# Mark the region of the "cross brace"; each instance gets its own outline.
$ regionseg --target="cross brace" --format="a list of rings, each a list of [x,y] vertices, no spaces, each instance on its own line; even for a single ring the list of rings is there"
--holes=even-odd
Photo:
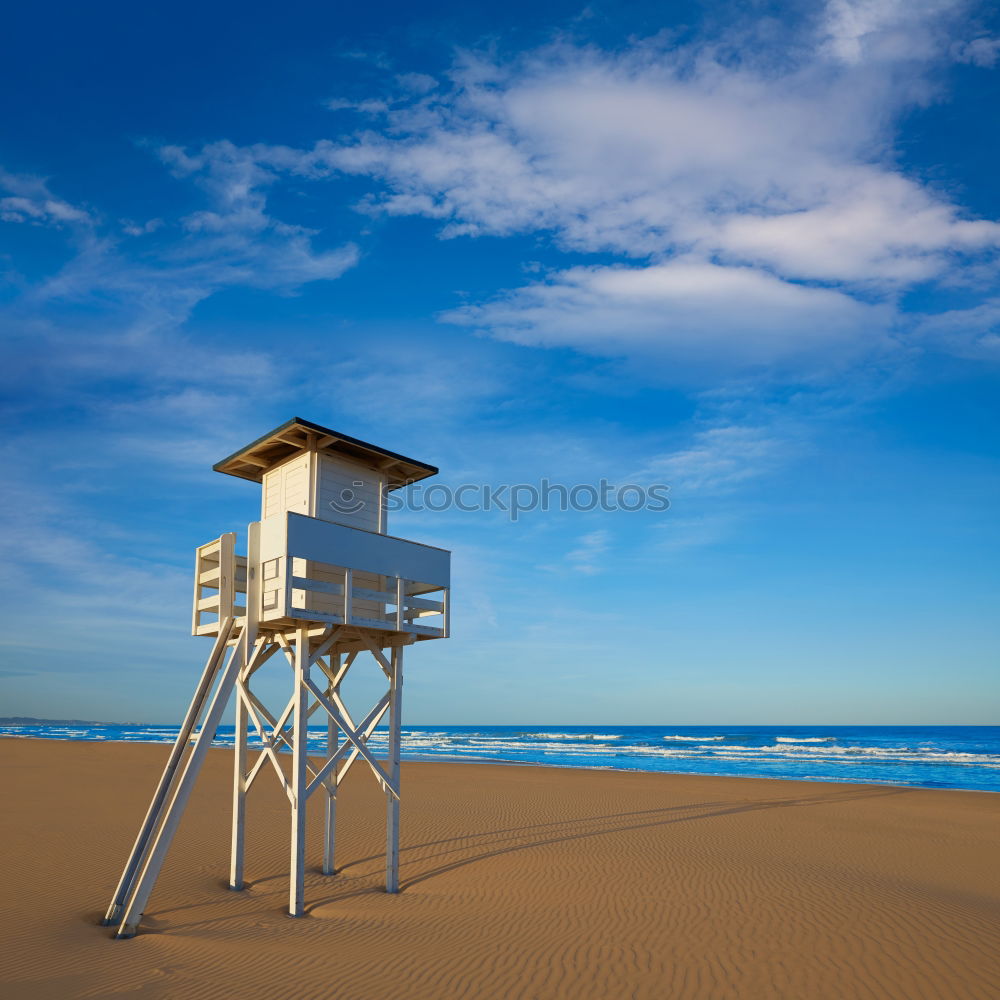
[[[236,730],[231,888],[243,888],[245,797],[266,762],[270,763],[289,800],[292,816],[290,914],[303,914],[306,800],[322,788],[326,793],[323,873],[333,875],[337,789],[357,759],[365,759],[387,797],[387,892],[398,892],[398,850],[400,723],[403,647],[391,646],[388,658],[378,644],[379,634],[335,625],[318,636],[301,627],[289,636],[279,632],[258,635],[228,617],[220,629],[103,923],[117,928],[115,937],[128,938],[136,934],[154,885],[229,698],[236,691]],[[388,689],[357,724],[341,697],[340,686],[363,649],[369,652],[390,683]],[[293,693],[280,715],[274,716],[250,686],[255,673],[278,651],[283,652],[294,674]],[[320,708],[327,718],[326,753],[318,767],[307,758],[308,720]],[[387,760],[378,760],[368,747],[369,738],[388,711],[389,715],[389,751]],[[255,761],[248,767],[247,733],[251,723],[263,745]],[[292,764],[290,777],[278,757],[282,747],[290,751]],[[322,687],[310,677],[313,666],[324,676]]]

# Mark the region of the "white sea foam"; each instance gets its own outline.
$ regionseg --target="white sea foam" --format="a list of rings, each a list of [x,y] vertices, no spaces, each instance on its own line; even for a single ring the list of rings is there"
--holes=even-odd
[[[829,737],[783,737],[779,736],[775,738],[777,743],[799,744],[835,742],[837,737],[827,736]]]
[[[694,770],[709,773],[771,773],[784,776],[808,776],[814,780],[847,780],[884,781],[896,771],[904,784],[922,781],[920,768],[949,769],[954,776],[950,783],[963,784],[957,773],[968,769],[1000,772],[1000,754],[983,752],[990,744],[966,743],[961,749],[947,750],[948,744],[927,742],[898,745],[897,738],[876,736],[864,745],[848,745],[833,736],[771,736],[768,743],[741,744],[724,742],[741,738],[736,730],[728,735],[646,734],[584,732],[402,730],[403,751],[414,757],[460,760],[492,760],[551,766],[624,769]],[[68,725],[31,727],[29,733],[20,727],[0,727],[0,732],[23,738],[44,733],[55,739],[139,742],[171,742],[177,731],[175,727],[135,726],[120,730]],[[371,734],[370,747],[379,755],[388,748],[388,733],[383,728]],[[309,735],[310,752],[323,752],[326,732],[314,728]],[[229,732],[218,735],[216,745],[232,746],[233,738]],[[260,749],[259,737],[250,735],[251,746]],[[987,780],[975,778],[984,787],[993,787]]]
[[[577,740],[615,740],[623,738],[621,734],[581,733],[563,733],[555,732],[553,733],[525,733],[524,736],[531,739],[545,739],[550,740],[554,739]]]
[[[874,763],[919,763],[976,765],[1000,769],[1000,756],[965,752],[931,751],[903,748],[888,748],[865,746],[846,747],[784,744],[757,746],[733,745],[725,747],[725,753],[714,753],[714,759],[726,759],[750,761],[755,758],[762,759],[806,760],[848,763],[851,759],[865,758]]]
[[[1000,759],[994,755],[865,746],[837,746],[828,741],[779,742],[760,746],[733,744],[722,747],[716,745],[723,737],[684,737],[679,741],[687,745],[669,748],[617,743],[615,753],[617,757],[722,760],[750,763],[754,761],[809,761],[846,764],[852,760],[866,759],[874,763],[923,763],[980,765],[1000,769]],[[425,751],[439,749],[464,756],[508,754],[576,757],[583,759],[597,757],[610,751],[598,741],[602,734],[532,733],[528,738],[481,734],[456,734],[444,739],[430,739],[427,734],[403,739],[404,750]],[[386,738],[373,735],[373,748],[383,743]]]
[[[667,735],[662,738],[669,741],[695,742],[702,743],[714,741],[723,741],[726,737],[722,735],[706,736]]]

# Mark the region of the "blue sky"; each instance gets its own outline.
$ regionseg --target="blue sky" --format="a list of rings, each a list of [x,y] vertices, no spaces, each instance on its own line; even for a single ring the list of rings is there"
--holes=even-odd
[[[996,723],[1000,701],[998,586],[999,141],[1000,21],[988,5],[945,0],[830,0],[826,3],[537,3],[343,6],[292,1],[281,5],[23,5],[9,13],[0,62],[6,104],[0,149],[0,298],[7,418],[0,714],[169,721],[180,716],[207,649],[187,634],[193,547],[258,517],[259,489],[211,471],[211,464],[294,414],[440,466],[444,483],[669,483],[667,513],[533,512],[512,523],[500,513],[401,511],[392,532],[454,549],[454,639],[419,646],[408,660],[409,722],[636,723]]]

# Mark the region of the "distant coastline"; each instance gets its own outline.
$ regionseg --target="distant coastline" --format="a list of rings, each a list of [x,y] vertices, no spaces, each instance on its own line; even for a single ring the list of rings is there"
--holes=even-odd
[[[39,718],[20,716],[0,717],[0,726],[99,726],[128,727],[143,726],[147,724],[136,722],[107,722],[95,720]]]
[[[402,728],[402,756],[408,760],[474,760],[577,768],[779,778],[795,780],[871,783],[1000,792],[1000,727],[968,726],[525,726],[447,726],[409,725]],[[121,724],[34,720],[15,716],[14,721],[0,720],[0,738],[37,738],[83,742],[172,743],[178,735],[178,725]],[[326,753],[326,726],[309,729],[309,753],[319,756]],[[387,753],[387,732],[376,728],[368,744],[377,755]],[[213,745],[233,747],[233,725],[221,725]],[[262,748],[260,738],[254,733],[249,742],[254,751]]]

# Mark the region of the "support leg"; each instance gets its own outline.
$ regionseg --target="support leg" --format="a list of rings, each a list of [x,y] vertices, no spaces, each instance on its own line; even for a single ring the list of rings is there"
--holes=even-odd
[[[247,760],[247,733],[248,717],[246,705],[240,691],[244,682],[242,678],[237,683],[235,713],[235,729],[233,807],[231,850],[230,888],[237,891],[244,889],[244,864]]]
[[[245,826],[247,785],[247,737],[248,711],[246,702],[241,695],[242,690],[249,685],[250,675],[248,670],[243,670],[237,680],[235,715],[234,784],[233,795],[233,820],[231,850],[230,888],[236,890],[244,889]],[[259,553],[260,523],[255,521],[248,526],[248,553],[245,622],[244,627],[248,650],[257,640],[260,604]]]
[[[401,712],[403,672],[403,647],[393,647],[391,655],[389,740],[388,768],[390,776],[399,789],[400,771]],[[397,893],[399,889],[399,830],[400,800],[387,791],[387,829],[386,892]]]
[[[187,713],[181,727],[129,858],[110,905],[102,922],[106,926],[116,925],[121,920],[126,902],[132,891],[147,853],[150,842],[161,819],[163,810],[174,789],[178,770],[226,652],[226,644],[231,634],[232,621],[222,625]]]
[[[116,936],[120,938],[128,938],[135,935],[151,892],[207,752],[214,738],[222,714],[232,692],[239,673],[246,665],[249,652],[245,632],[231,655],[214,693],[206,715],[165,814],[162,825],[150,845],[149,852],[130,898],[124,909],[122,921]]]
[[[307,689],[305,683],[309,673],[310,659],[310,642],[308,629],[300,627],[297,631],[295,648],[292,771],[291,848],[289,914],[298,918],[304,911],[305,840],[307,804],[306,798],[307,782]]]
[[[326,791],[324,839],[323,875],[335,875],[335,857],[336,813],[338,786],[337,767],[333,767],[324,783]],[[328,714],[327,719],[327,731],[326,750],[328,759],[337,751],[339,739],[339,726]],[[333,676],[339,675],[340,655],[335,655],[330,657]],[[335,687],[332,683],[328,686],[328,696],[332,699],[335,695],[339,695],[339,681]]]

